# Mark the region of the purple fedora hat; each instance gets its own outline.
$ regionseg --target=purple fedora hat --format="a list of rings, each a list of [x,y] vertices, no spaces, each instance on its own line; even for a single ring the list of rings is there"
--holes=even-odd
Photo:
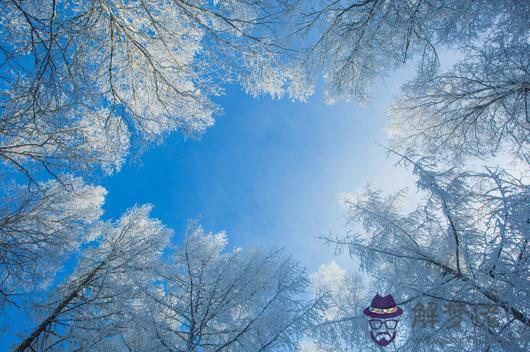
[[[373,299],[370,306],[364,309],[363,313],[370,317],[382,319],[394,318],[399,316],[403,314],[403,310],[397,306],[392,295],[388,295],[383,297],[377,294]]]

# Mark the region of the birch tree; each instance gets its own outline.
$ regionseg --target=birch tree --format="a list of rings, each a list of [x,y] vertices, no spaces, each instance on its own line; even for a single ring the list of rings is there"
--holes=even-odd
[[[476,312],[478,306],[494,309],[495,326],[489,326],[484,319],[468,313],[463,314],[463,324],[460,329],[446,329],[443,321],[438,328],[421,332],[410,331],[410,337],[419,336],[451,338],[444,346],[416,343],[411,338],[403,345],[402,350],[435,351],[475,351],[479,349],[494,351],[527,351],[530,331],[529,280],[530,263],[528,255],[529,225],[528,198],[530,194],[527,179],[499,168],[485,168],[479,172],[464,171],[454,168],[441,171],[431,159],[404,154],[401,161],[403,165],[411,167],[418,179],[417,184],[425,198],[414,211],[404,214],[398,209],[402,194],[386,196],[370,187],[358,195],[343,197],[351,225],[360,224],[363,230],[347,236],[327,239],[360,260],[361,268],[370,274],[382,292],[392,292],[400,296],[400,301],[411,313],[413,305],[427,299],[439,307],[457,303],[463,312]],[[413,315],[408,314],[409,325]]]

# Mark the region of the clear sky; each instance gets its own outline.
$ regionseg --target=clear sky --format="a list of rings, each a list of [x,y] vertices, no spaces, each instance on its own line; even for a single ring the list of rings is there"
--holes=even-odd
[[[384,110],[401,85],[412,76],[412,70],[404,69],[396,73],[374,88],[372,102],[364,109],[354,102],[325,105],[320,91],[306,103],[293,103],[288,100],[275,100],[265,97],[255,99],[245,94],[236,86],[227,89],[226,94],[217,100],[224,110],[224,115],[218,117],[215,126],[207,130],[200,140],[186,140],[178,133],[172,135],[161,145],[154,147],[141,157],[143,165],[128,164],[119,173],[103,180],[103,185],[109,191],[105,206],[106,216],[116,218],[133,204],[150,203],[155,206],[153,215],[175,230],[178,235],[182,234],[188,219],[198,217],[207,231],[227,230],[231,245],[241,247],[262,246],[284,247],[311,270],[326,262],[336,260],[352,271],[352,261],[333,257],[333,251],[315,237],[331,233],[341,234],[345,232],[343,213],[336,196],[341,192],[356,192],[368,182],[387,191],[392,191],[413,183],[409,173],[392,165],[395,160],[387,160],[384,149],[376,143],[387,144],[384,128],[386,121]]]

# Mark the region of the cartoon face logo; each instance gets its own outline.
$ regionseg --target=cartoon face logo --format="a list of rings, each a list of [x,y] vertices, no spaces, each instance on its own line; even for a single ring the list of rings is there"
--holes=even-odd
[[[379,345],[385,347],[391,343],[396,338],[396,329],[399,321],[397,318],[403,314],[403,310],[397,306],[392,296],[388,295],[383,297],[377,294],[373,299],[370,306],[364,309],[363,313],[369,317],[370,335],[373,341]]]

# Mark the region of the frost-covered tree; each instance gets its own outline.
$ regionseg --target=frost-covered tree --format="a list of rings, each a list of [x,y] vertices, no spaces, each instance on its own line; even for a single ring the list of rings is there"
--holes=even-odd
[[[530,117],[529,113],[530,95],[530,47],[526,42],[508,46],[496,44],[482,48],[470,49],[466,58],[447,71],[431,76],[420,77],[405,87],[405,95],[390,109],[391,123],[389,127],[390,137],[396,145],[414,146],[430,155],[443,155],[453,159],[463,155],[471,155],[486,157],[502,152],[509,152],[522,159],[529,160]]]
[[[225,233],[209,234],[193,223],[188,229],[184,242],[166,262],[161,272],[159,284],[145,289],[147,305],[137,312],[138,325],[130,329],[128,334],[122,336],[122,344],[135,351],[280,351],[293,351],[305,330],[315,324],[318,319],[318,312],[323,306],[322,296],[308,300],[306,290],[309,284],[305,269],[280,251],[240,250],[226,251],[227,239]]]
[[[94,223],[98,221],[106,192],[103,188],[87,185],[79,178],[62,178],[73,188],[69,190],[56,180],[38,184],[42,192],[33,192],[29,189],[14,184],[3,192],[0,203],[0,309],[7,303],[16,303],[11,299],[22,293],[29,293],[35,289],[44,288],[51,281],[56,270],[61,268],[65,259],[75,251],[86,238],[87,232]]]
[[[312,291],[320,295],[324,294],[326,307],[321,313],[320,321],[306,332],[306,337],[299,346],[300,352],[336,352],[359,351],[369,351],[373,346],[369,335],[365,316],[361,313],[370,297],[365,296],[368,292],[364,286],[363,281],[358,273],[349,273],[334,262],[320,266],[319,270],[310,275]]]
[[[303,99],[307,94],[300,70],[285,61],[286,50],[281,46],[281,38],[275,28],[281,17],[291,9],[290,3],[283,1],[182,1],[178,0],[94,1],[89,0],[71,1],[9,0],[0,2],[0,196],[2,200],[0,219],[1,252],[0,303],[6,303],[9,295],[23,291],[12,286],[16,276],[24,275],[24,281],[35,283],[40,280],[30,280],[30,266],[51,279],[59,261],[88,239],[82,225],[98,218],[104,190],[95,187],[90,195],[83,183],[71,175],[82,176],[111,173],[120,169],[131,149],[140,150],[152,143],[160,142],[164,136],[178,129],[188,136],[198,135],[213,123],[213,115],[220,110],[209,98],[222,93],[222,83],[239,83],[251,94],[289,95],[292,99]],[[61,206],[65,212],[61,218]],[[78,203],[79,209],[71,208]]]
[[[471,43],[481,36],[499,36],[498,40],[504,39],[517,42],[525,42],[528,31],[528,20],[529,10],[524,1],[443,1],[401,0],[397,1],[377,0],[349,0],[329,1],[311,1],[304,6],[298,25],[298,33],[307,33],[313,36],[309,52],[317,63],[323,65],[329,101],[354,98],[362,102],[367,100],[367,92],[372,81],[405,63],[416,56],[420,56],[420,68],[422,73],[433,73],[437,68],[437,50],[442,46],[461,47]]]
[[[419,146],[438,155],[454,158],[469,155],[488,156],[501,146],[517,150],[519,155],[527,157],[529,126],[528,108],[529,82],[528,66],[530,47],[528,42],[530,15],[530,7],[526,1],[514,0],[506,1],[472,0],[440,1],[406,0],[328,0],[305,2],[295,27],[297,35],[304,35],[309,44],[304,62],[311,71],[324,72],[326,98],[328,102],[354,99],[363,103],[368,101],[370,88],[374,82],[407,63],[417,63],[417,77],[405,88],[405,96],[390,114],[393,121],[392,136],[397,145]],[[454,48],[462,60],[447,72],[440,72],[438,51]]]
[[[209,97],[222,94],[222,82],[240,82],[245,90],[255,95],[266,93],[278,97],[287,94],[294,99],[304,99],[308,90],[300,83],[301,71],[287,63],[284,56],[289,53],[282,47],[277,25],[291,7],[286,1],[183,1],[179,0],[91,1],[24,1],[2,1],[0,9],[0,67],[2,72],[0,87],[0,159],[30,177],[38,170],[53,173],[61,169],[91,170],[98,167],[107,173],[120,169],[133,138],[137,145],[152,141],[158,141],[165,135],[180,128],[186,135],[197,135],[213,124],[213,114],[219,110]]]
[[[408,213],[401,212],[399,207],[402,194],[386,196],[370,187],[356,196],[344,196],[343,201],[347,208],[350,224],[360,224],[363,230],[352,232],[349,236],[327,239],[343,250],[347,250],[361,262],[361,268],[372,276],[376,292],[392,292],[410,313],[404,316],[410,328],[413,317],[412,309],[418,303],[438,306],[439,327],[435,329],[420,331],[411,329],[402,349],[408,351],[474,351],[478,349],[492,351],[525,351],[529,349],[530,325],[530,283],[529,279],[530,263],[528,244],[530,237],[529,187],[527,176],[513,175],[500,168],[485,168],[481,171],[462,171],[455,168],[441,171],[431,159],[405,154],[400,162],[411,167],[418,179],[417,185],[424,197],[415,210]],[[440,315],[449,305],[458,306],[463,316],[462,325],[457,329],[448,329]],[[447,338],[444,345],[416,343],[413,337]],[[486,308],[491,310],[493,324],[489,324],[478,311]]]
[[[94,230],[94,245],[84,250],[75,271],[64,284],[52,293],[46,303],[36,307],[38,313],[36,326],[20,343],[14,351],[62,351],[66,350],[91,351],[111,337],[119,334],[131,326],[131,314],[135,305],[140,303],[141,293],[139,283],[151,281],[161,255],[171,236],[171,231],[167,230],[159,221],[149,217],[150,206],[131,208],[118,222],[99,224]]]
[[[99,227],[100,235],[95,234],[96,244],[83,252],[80,263],[72,276],[51,295],[47,303],[39,307],[39,323],[18,346],[15,351],[127,351],[277,351],[294,350],[306,330],[317,323],[320,312],[325,306],[321,295],[309,300],[306,291],[309,281],[303,268],[280,251],[245,251],[238,249],[230,252],[226,250],[227,240],[224,233],[208,234],[196,225],[190,226],[183,243],[175,248],[168,247],[171,233],[158,221],[149,218],[150,207],[145,206],[132,209],[117,222],[104,224]],[[162,254],[165,249],[172,253]]]

